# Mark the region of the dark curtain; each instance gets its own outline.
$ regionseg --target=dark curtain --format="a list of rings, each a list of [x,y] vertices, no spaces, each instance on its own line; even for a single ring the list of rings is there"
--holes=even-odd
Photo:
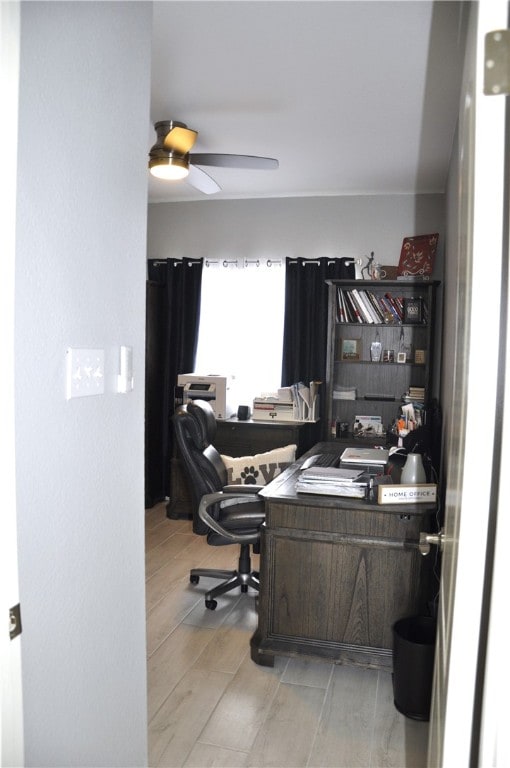
[[[286,278],[284,328],[282,378],[282,387],[301,381],[307,384],[314,379],[325,383],[327,348],[328,300],[328,287],[325,280],[334,279],[355,279],[355,269],[352,260],[325,258],[318,259],[286,259]],[[324,387],[321,387],[321,419],[324,414]]]
[[[174,390],[178,374],[194,372],[199,327],[202,270],[203,260],[181,259],[148,260],[148,273],[146,319],[146,392],[145,415],[145,504],[147,509],[170,495],[170,461],[173,450],[173,432],[171,426],[171,419],[174,412]]]

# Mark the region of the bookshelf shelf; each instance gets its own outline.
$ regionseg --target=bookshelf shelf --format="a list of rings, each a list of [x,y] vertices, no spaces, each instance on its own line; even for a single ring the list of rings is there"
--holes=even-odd
[[[410,366],[420,368],[426,368],[426,365],[423,363],[417,363],[413,361],[407,361],[404,363],[393,363],[385,361],[374,362],[370,360],[349,361],[349,362],[339,359],[335,359],[334,362],[335,365],[347,365],[354,366],[358,365],[363,366],[369,366],[373,367],[386,366],[394,367],[395,365],[404,366]]]

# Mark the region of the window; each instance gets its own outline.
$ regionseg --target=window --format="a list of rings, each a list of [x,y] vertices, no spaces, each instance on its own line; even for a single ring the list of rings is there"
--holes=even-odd
[[[254,397],[262,393],[278,390],[281,380],[285,291],[285,268],[281,261],[274,262],[262,260],[253,262],[241,259],[221,262],[205,261],[202,279],[201,306],[199,336],[195,372],[201,375],[225,375],[234,377],[232,405],[245,404],[251,406]]]

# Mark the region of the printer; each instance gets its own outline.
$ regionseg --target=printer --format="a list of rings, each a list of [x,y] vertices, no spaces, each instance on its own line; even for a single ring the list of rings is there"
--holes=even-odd
[[[182,402],[185,404],[195,399],[200,399],[209,402],[213,409],[216,419],[224,420],[229,418],[235,411],[235,406],[231,405],[232,393],[232,377],[215,375],[179,374],[177,381],[177,386],[182,392]]]

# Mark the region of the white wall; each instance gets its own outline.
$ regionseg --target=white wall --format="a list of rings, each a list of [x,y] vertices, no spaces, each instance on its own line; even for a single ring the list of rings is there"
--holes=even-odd
[[[439,231],[440,235],[438,260],[434,275],[441,279],[444,238],[444,196],[439,194],[417,196],[405,195],[295,198],[219,201],[213,199],[197,202],[163,203],[149,205],[148,228],[148,258],[213,257],[245,256],[252,257],[362,257],[374,250],[376,259],[382,264],[394,265],[398,263],[403,237]]]
[[[16,285],[16,449],[21,603],[23,620],[22,651],[26,766],[142,766],[146,764],[146,693],[144,583],[144,362],[146,203],[147,198],[146,151],[150,88],[151,4],[144,2],[22,2]],[[106,394],[65,401],[65,353],[68,346],[105,349]],[[125,396],[114,392],[120,344],[133,346],[135,390]]]

